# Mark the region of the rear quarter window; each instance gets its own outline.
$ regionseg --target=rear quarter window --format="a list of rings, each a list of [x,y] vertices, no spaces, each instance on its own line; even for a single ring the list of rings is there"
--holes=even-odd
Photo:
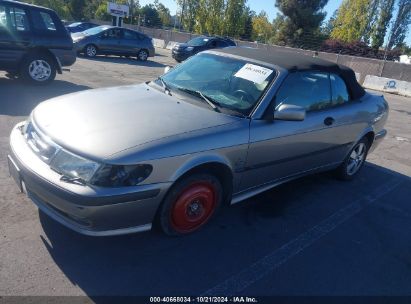
[[[50,13],[45,11],[41,11],[33,10],[31,14],[32,16],[34,29],[37,31],[48,33],[55,33],[60,29],[59,24],[57,19],[59,19],[57,17]]]
[[[333,105],[339,105],[344,104],[350,101],[350,95],[348,91],[347,86],[345,82],[342,78],[337,75],[333,74],[330,74],[331,85],[332,93],[332,101]]]

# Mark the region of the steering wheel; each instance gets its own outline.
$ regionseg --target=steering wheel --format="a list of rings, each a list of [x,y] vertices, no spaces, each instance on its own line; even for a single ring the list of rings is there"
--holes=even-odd
[[[238,98],[242,101],[244,101],[250,104],[254,102],[254,99],[252,95],[243,90],[239,89],[233,93],[233,97],[234,96]]]

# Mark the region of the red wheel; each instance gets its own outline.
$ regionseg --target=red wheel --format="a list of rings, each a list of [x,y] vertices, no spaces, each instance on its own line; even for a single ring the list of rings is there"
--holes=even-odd
[[[214,177],[210,175],[193,175],[177,183],[167,196],[160,211],[160,222],[162,230],[167,234],[172,235],[179,235],[191,233],[197,230],[209,221],[220,204],[222,197],[222,190],[220,182]]]
[[[174,204],[170,214],[171,218],[170,220],[171,224],[175,230],[181,233],[188,233],[197,229],[207,222],[211,215],[212,215],[216,205],[216,191],[214,186],[208,182],[204,181],[202,182],[195,182],[182,191],[181,195],[177,199]]]

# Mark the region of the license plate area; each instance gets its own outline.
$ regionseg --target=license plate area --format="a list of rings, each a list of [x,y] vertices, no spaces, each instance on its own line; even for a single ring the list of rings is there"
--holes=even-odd
[[[8,164],[9,172],[10,176],[14,179],[21,193],[22,191],[23,193],[22,181],[21,177],[20,170],[17,165],[11,157],[12,156],[8,155]]]

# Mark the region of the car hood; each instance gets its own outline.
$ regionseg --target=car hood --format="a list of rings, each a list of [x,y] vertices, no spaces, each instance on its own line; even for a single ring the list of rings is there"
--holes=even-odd
[[[232,123],[236,122],[240,118],[215,112],[186,102],[163,93],[145,84],[140,85],[98,89],[85,91],[62,96],[44,102],[35,108],[32,114],[32,120],[36,126],[53,141],[65,148],[77,154],[96,160],[103,160],[116,153],[150,142],[181,135],[187,133]]]

